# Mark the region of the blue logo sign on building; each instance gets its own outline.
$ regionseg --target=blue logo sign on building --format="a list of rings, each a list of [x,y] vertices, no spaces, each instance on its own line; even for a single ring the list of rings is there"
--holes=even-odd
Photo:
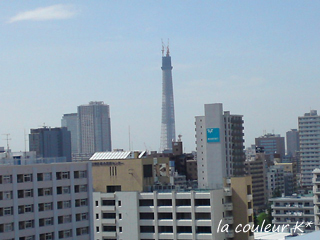
[[[213,142],[220,142],[220,133],[219,128],[207,128],[207,141],[208,143]]]

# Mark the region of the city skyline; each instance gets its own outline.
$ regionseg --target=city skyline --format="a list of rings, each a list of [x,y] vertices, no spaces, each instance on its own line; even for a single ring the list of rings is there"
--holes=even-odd
[[[319,110],[318,98],[319,52],[318,14],[319,2],[303,3],[296,1],[243,2],[239,3],[209,2],[194,3],[186,1],[151,3],[141,0],[139,5],[126,1],[120,3],[97,1],[95,5],[80,1],[70,1],[67,5],[59,1],[47,1],[46,3],[32,2],[11,3],[0,2],[0,34],[5,37],[1,40],[2,52],[0,77],[2,81],[1,104],[3,115],[0,134],[10,133],[10,148],[16,151],[24,150],[24,131],[45,125],[59,127],[62,114],[75,112],[78,105],[91,101],[103,101],[111,107],[113,148],[129,149],[128,125],[130,126],[132,149],[158,150],[160,144],[161,94],[161,38],[170,38],[170,48],[174,63],[174,82],[176,134],[181,134],[186,151],[195,150],[194,117],[202,114],[204,104],[221,102],[232,113],[244,115],[245,146],[250,146],[256,137],[263,135],[264,131],[278,133],[284,137],[287,131],[298,128],[298,117],[312,109]],[[1,137],[0,146],[6,146],[5,136]],[[163,19],[164,12],[168,17]]]

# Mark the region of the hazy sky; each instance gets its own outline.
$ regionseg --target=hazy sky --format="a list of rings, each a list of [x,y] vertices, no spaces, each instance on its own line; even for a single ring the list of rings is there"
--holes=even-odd
[[[1,117],[0,134],[11,133],[10,146],[15,151],[24,150],[24,132],[45,125],[53,127],[60,126],[62,114],[76,112],[76,106],[93,101],[103,101],[111,107],[112,147],[128,149],[128,128],[130,124],[133,149],[159,150],[160,144],[161,101],[161,37],[166,42],[170,37],[170,51],[172,56],[176,125],[176,135],[181,134],[187,152],[195,149],[195,134],[194,117],[204,113],[204,104],[220,102],[232,113],[244,115],[246,147],[255,142],[254,138],[262,135],[264,131],[284,134],[292,128],[297,128],[297,117],[313,109],[319,109],[320,66],[320,1],[186,1],[131,1],[56,1],[21,1],[0,1],[0,70],[1,90],[0,95]],[[1,136],[0,146],[6,146],[5,136]]]

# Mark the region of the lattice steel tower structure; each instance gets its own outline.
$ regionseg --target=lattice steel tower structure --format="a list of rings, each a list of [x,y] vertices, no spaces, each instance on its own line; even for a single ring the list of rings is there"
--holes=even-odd
[[[175,126],[174,103],[173,92],[172,73],[171,58],[169,48],[169,44],[166,48],[166,55],[165,52],[165,47],[162,43],[162,68],[161,66],[162,72],[162,110],[161,133],[161,140],[160,149],[161,151],[168,150],[172,150],[172,141],[175,141]]]

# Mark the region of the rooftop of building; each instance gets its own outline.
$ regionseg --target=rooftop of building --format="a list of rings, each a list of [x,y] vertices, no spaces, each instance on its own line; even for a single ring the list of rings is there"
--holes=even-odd
[[[101,160],[111,160],[128,159],[141,158],[145,156],[146,155],[146,151],[126,151],[120,150],[120,151],[102,152],[97,152],[89,159],[90,161]]]
[[[295,194],[291,196],[287,196],[275,198],[270,198],[269,201],[293,201],[297,200],[308,201],[313,201],[313,194],[303,195],[301,195]]]

